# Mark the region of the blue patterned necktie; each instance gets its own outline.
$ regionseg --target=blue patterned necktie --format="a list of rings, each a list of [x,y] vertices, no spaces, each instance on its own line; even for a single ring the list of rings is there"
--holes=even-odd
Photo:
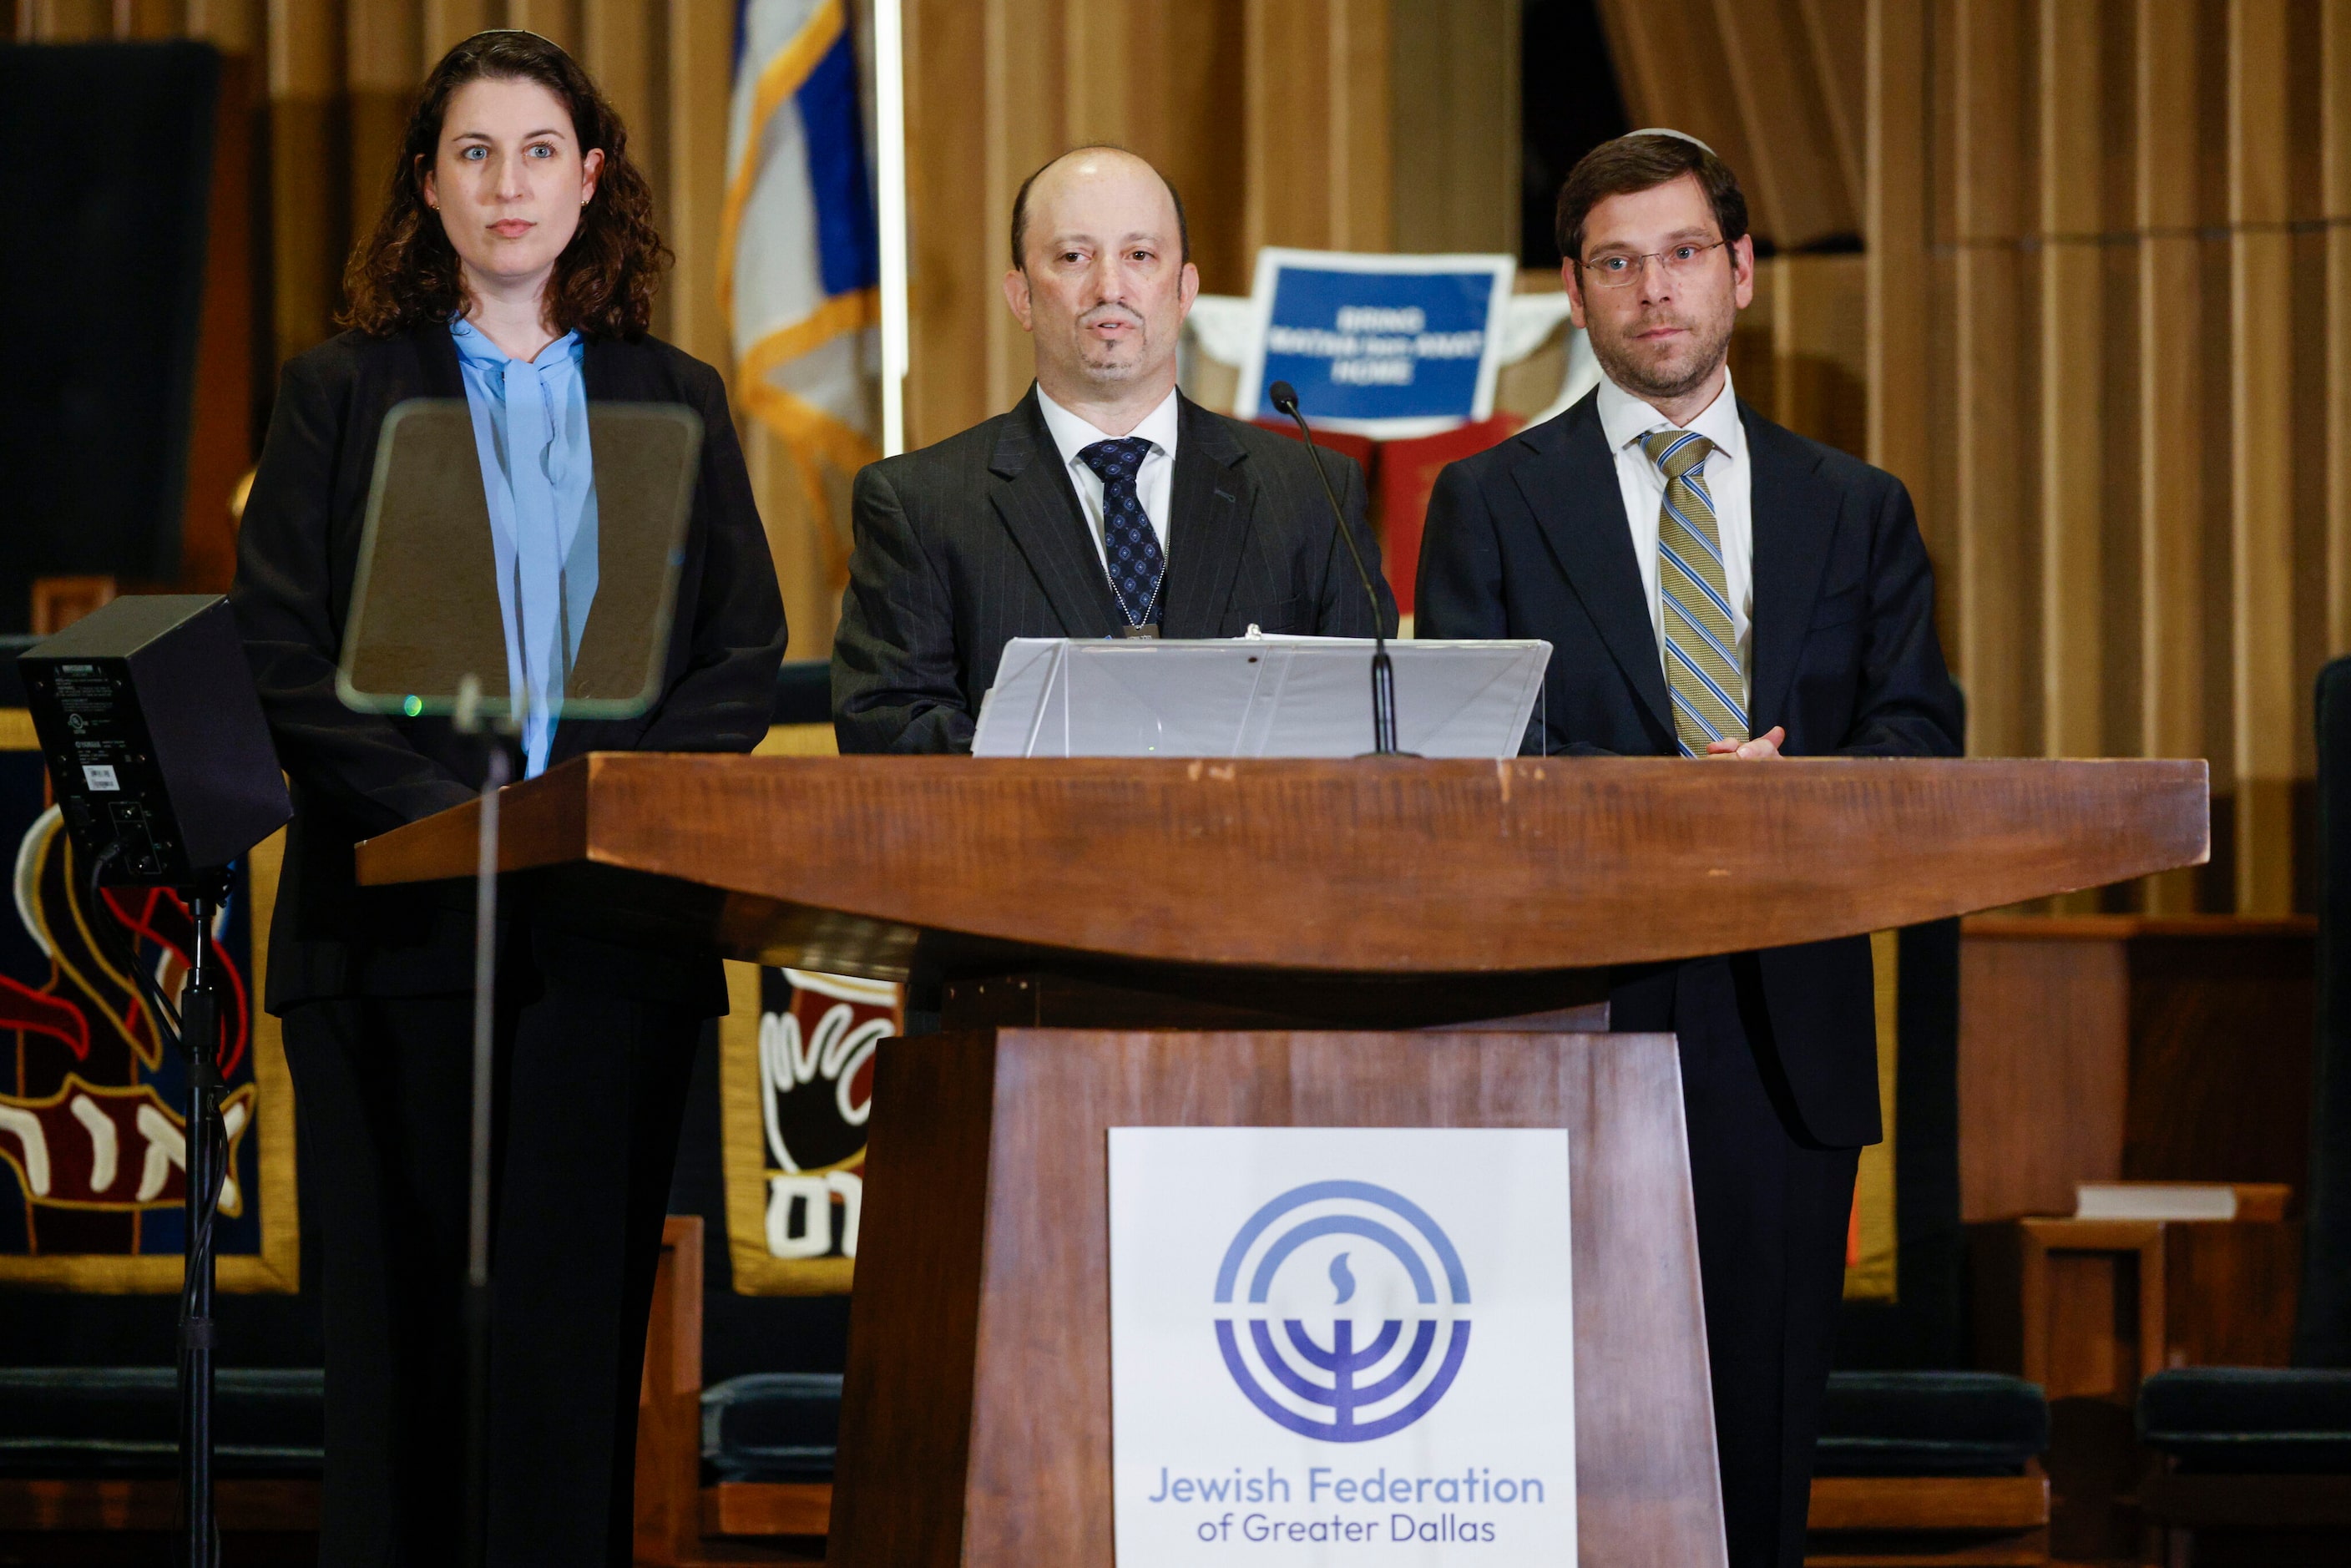
[[[1135,482],[1141,465],[1155,444],[1145,437],[1131,436],[1098,442],[1083,448],[1078,456],[1102,481],[1103,488],[1104,557],[1110,580],[1128,625],[1160,625],[1164,612],[1159,592],[1165,570],[1165,557],[1155,533],[1141,502]]]

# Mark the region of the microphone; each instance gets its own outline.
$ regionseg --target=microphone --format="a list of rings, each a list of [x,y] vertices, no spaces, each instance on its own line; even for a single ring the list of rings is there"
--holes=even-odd
[[[1275,381],[1267,392],[1274,409],[1295,421],[1327,497],[1340,538],[1343,540],[1371,608],[1375,648],[1372,668],[1373,712],[1374,737],[1374,756],[1398,756],[1392,663],[1385,645],[1383,613],[1376,591],[1322,463],[1321,452],[1301,413],[1294,388],[1285,381]]]

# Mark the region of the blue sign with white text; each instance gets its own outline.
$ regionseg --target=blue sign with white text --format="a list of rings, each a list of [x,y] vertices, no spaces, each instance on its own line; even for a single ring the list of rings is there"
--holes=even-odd
[[[1261,367],[1256,380],[1256,417],[1275,415],[1266,390],[1280,380],[1290,382],[1311,423],[1388,435],[1407,434],[1391,421],[1435,430],[1484,416],[1489,412],[1497,306],[1508,282],[1486,258],[1319,257],[1310,260],[1270,257],[1259,287],[1270,287]],[[1398,266],[1416,259],[1429,265],[1416,269]]]

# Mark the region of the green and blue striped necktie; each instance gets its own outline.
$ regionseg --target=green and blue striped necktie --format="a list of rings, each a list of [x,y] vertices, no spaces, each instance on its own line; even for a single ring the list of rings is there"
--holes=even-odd
[[[1642,448],[1663,474],[1665,484],[1658,537],[1658,572],[1667,674],[1680,753],[1703,757],[1711,740],[1750,738],[1746,690],[1736,651],[1736,632],[1716,514],[1702,477],[1703,465],[1715,447],[1704,435],[1669,428],[1642,437]]]

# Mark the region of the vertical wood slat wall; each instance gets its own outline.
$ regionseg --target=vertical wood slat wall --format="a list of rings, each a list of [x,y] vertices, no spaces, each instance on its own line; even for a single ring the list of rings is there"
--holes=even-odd
[[[1245,293],[1256,247],[1271,243],[1384,251],[1400,225],[1417,249],[1512,249],[1516,235],[1516,0],[906,0],[913,336],[907,434],[914,445],[939,440],[1013,402],[1029,382],[1029,345],[1001,302],[1008,211],[1020,179],[1058,151],[1088,139],[1119,141],[1155,160],[1186,193],[1195,252],[1208,290]],[[374,213],[412,93],[430,63],[452,44],[485,26],[528,26],[578,54],[617,103],[656,192],[660,225],[678,260],[657,306],[655,331],[731,373],[715,280],[732,57],[733,0],[0,0],[20,39],[200,37],[251,59],[265,91],[256,117],[266,171],[263,371],[329,336],[348,247]],[[796,658],[828,653],[846,539],[810,521],[787,452],[762,426],[745,424],[747,455],[783,582]],[[1447,158],[1476,166],[1496,212],[1480,212],[1445,160],[1396,161],[1392,132],[1399,107],[1447,126]],[[1514,76],[1506,92],[1465,69],[1478,59]],[[870,38],[871,0],[847,0],[863,38]]]
[[[732,0],[16,0],[14,35],[27,41],[193,37],[213,41],[257,83],[256,152],[268,177],[262,220],[265,340],[254,355],[264,372],[331,335],[343,262],[354,239],[374,218],[413,93],[429,66],[453,44],[487,26],[525,26],[563,44],[596,76],[630,128],[632,153],[646,169],[657,196],[659,224],[678,260],[656,303],[655,332],[731,375],[733,366],[715,281],[735,24]],[[741,435],[785,591],[795,656],[824,656],[839,608],[830,574],[838,554],[811,525],[787,451],[762,425],[745,420]],[[191,563],[191,588],[225,586],[225,555]],[[205,504],[225,512],[226,486],[214,497],[192,497],[191,516]],[[223,390],[210,381],[199,389],[200,404]],[[256,455],[246,444],[230,479]]]
[[[2351,0],[1867,0],[1865,29],[1870,455],[1910,482],[1939,570],[1945,636],[1969,697],[1975,755],[2209,755],[2216,800],[2214,866],[2151,880],[2129,896],[2147,910],[2283,913],[2309,899],[2310,689],[2319,664],[2351,646]]]
[[[2209,755],[2215,768],[2215,866],[2153,880],[2131,896],[2144,908],[2281,911],[2307,897],[2308,688],[2319,663],[2351,645],[2351,0],[1604,0],[1603,11],[1635,118],[1688,126],[1751,170],[1758,229],[1791,250],[1857,228],[1862,255],[1782,255],[1742,340],[1741,390],[1791,423],[1865,450],[1909,483],[1939,572],[1942,629],[1969,697],[1977,755]],[[1463,8],[1424,0],[909,0],[914,342],[909,436],[935,441],[1009,403],[1026,382],[1026,345],[1000,303],[1005,217],[1019,177],[1069,142],[1099,136],[1135,146],[1185,187],[1207,287],[1239,292],[1258,244],[1489,246],[1469,204],[1422,188],[1446,163],[1421,156],[1395,106],[1447,122],[1456,161],[1508,160],[1501,118],[1463,110],[1459,62],[1429,61]],[[580,51],[629,115],[680,258],[658,329],[722,368],[728,356],[713,280],[732,23],[728,0],[16,0],[20,37],[201,35],[252,59],[265,88],[268,361],[324,337],[350,230],[371,210],[404,94],[440,48],[479,25],[529,24]],[[781,450],[755,430],[748,442],[804,657],[822,654],[832,617],[826,544],[806,522]],[[1473,0],[1491,13],[1478,47],[1509,58],[1508,0]]]

